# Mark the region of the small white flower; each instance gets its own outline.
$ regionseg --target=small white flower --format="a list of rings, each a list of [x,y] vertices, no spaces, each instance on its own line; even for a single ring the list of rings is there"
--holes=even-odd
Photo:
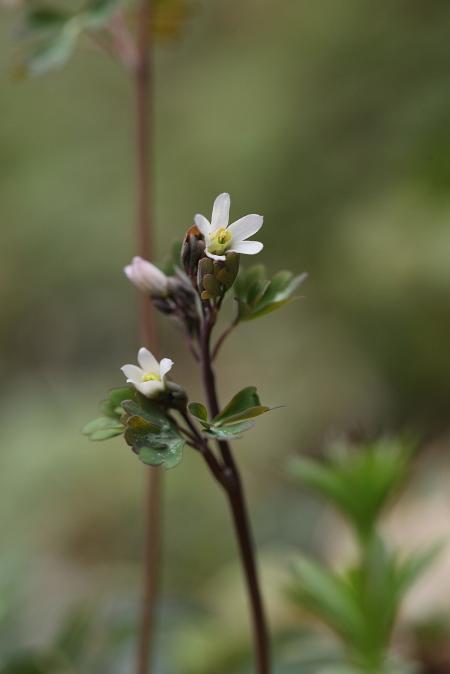
[[[230,195],[224,192],[215,199],[210,223],[202,214],[195,214],[195,223],[205,239],[207,257],[218,260],[225,260],[225,252],[232,252],[253,255],[259,253],[263,247],[263,243],[256,241],[246,241],[262,227],[263,221],[263,216],[255,214],[246,215],[235,222],[229,225]]]
[[[124,365],[121,369],[127,379],[127,382],[133,384],[137,390],[145,396],[149,398],[155,397],[166,388],[165,376],[171,369],[173,365],[173,361],[167,358],[163,358],[159,363],[148,349],[142,347],[138,353],[138,362],[140,367],[130,364]]]
[[[131,263],[124,268],[124,272],[130,281],[140,290],[153,296],[160,297],[166,296],[168,292],[168,278],[157,266],[142,258],[137,256],[133,258]]]

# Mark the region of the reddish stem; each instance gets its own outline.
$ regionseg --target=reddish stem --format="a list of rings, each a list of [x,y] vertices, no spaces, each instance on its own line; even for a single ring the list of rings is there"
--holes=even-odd
[[[151,31],[152,0],[142,0],[138,14],[136,57],[132,72],[133,76],[135,97],[136,161],[136,223],[137,249],[140,256],[146,259],[152,259],[153,253],[151,199],[151,122],[152,108]],[[158,571],[161,542],[161,473],[157,468],[147,467],[147,476],[145,506],[145,538],[143,555],[144,579],[142,606],[138,638],[136,669],[137,674],[149,674],[151,670],[152,649],[155,627],[155,613],[158,597]],[[141,341],[153,351],[157,351],[157,338],[153,306],[146,296],[139,294],[139,316]]]

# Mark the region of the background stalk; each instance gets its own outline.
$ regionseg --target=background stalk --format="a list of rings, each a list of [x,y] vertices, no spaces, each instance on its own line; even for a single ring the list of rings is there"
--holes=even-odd
[[[152,108],[152,30],[152,0],[142,0],[138,14],[136,59],[133,74],[135,105],[136,194],[136,233],[138,254],[145,259],[153,259],[153,252],[151,196],[151,146],[152,134],[151,130]],[[150,674],[155,627],[155,613],[158,597],[158,572],[161,541],[161,485],[162,473],[157,468],[147,467],[144,517],[145,525],[145,538],[143,554],[144,582],[138,639],[136,669],[137,674]],[[140,342],[154,352],[158,352],[154,310],[152,304],[144,294],[139,293],[139,308]]]
[[[254,646],[256,670],[257,674],[271,674],[270,657],[269,636],[260,587],[254,549],[254,544],[240,475],[232,454],[229,443],[225,441],[217,441],[225,466],[223,483],[230,503],[247,589],[250,606],[254,639]],[[219,413],[219,406],[211,353],[210,343],[211,331],[214,323],[210,316],[206,319],[203,333],[201,354],[202,377],[211,419]]]

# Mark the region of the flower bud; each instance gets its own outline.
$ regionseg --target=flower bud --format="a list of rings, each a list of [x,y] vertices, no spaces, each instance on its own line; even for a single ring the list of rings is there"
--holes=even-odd
[[[204,238],[197,227],[194,224],[187,232],[181,248],[181,263],[186,273],[191,279],[196,277],[197,272],[197,268],[199,261],[205,254],[205,243]]]
[[[168,290],[168,278],[157,266],[137,256],[132,259],[132,263],[124,268],[124,272],[130,281],[141,291],[149,294],[153,297],[163,297],[167,296]]]

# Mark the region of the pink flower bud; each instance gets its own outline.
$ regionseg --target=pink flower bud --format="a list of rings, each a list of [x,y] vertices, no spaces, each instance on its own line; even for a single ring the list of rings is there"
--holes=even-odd
[[[132,259],[132,263],[124,268],[124,272],[130,281],[140,290],[145,293],[149,294],[153,297],[165,297],[168,293],[168,278],[157,266],[137,256]]]

